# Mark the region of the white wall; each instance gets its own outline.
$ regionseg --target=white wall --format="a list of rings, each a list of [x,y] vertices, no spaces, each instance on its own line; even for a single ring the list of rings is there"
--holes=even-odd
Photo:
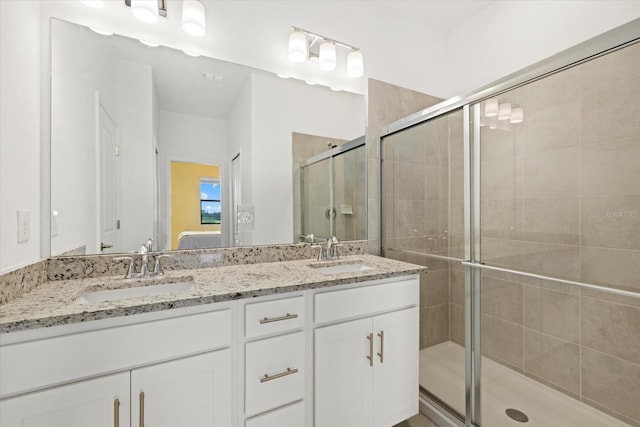
[[[4,272],[40,259],[40,55],[40,6],[37,2],[7,1],[2,0],[0,4],[0,189],[0,272]],[[27,209],[30,213],[30,240],[25,243],[17,243],[17,209]]]
[[[153,86],[152,68],[148,65],[116,60],[116,123],[119,133],[118,137],[120,149],[119,155],[121,179],[119,205],[121,225],[119,236],[119,246],[124,250],[135,250],[153,236],[154,216],[154,198],[153,183],[155,178],[153,167],[154,162],[153,125]]]
[[[640,17],[640,1],[584,0],[554,0],[550,1],[497,1],[460,26],[449,35],[447,47],[448,79],[431,93],[427,87],[426,93],[446,97],[462,95],[511,73],[519,70],[607,31]]]
[[[51,112],[52,143],[51,160],[52,165],[51,188],[52,210],[58,212],[58,234],[51,238],[51,252],[53,256],[85,245],[90,253],[96,253],[97,214],[96,195],[97,186],[95,126],[96,120],[95,95],[98,91],[100,102],[107,112],[113,115],[116,111],[113,57],[111,50],[101,37],[95,35],[90,42],[87,37],[78,37],[79,33],[86,33],[87,29],[55,22],[52,29],[56,35],[56,41],[51,50],[52,71],[56,74],[51,86],[51,97],[56,106]]]
[[[164,180],[161,184],[161,190],[164,195],[166,212],[170,212],[170,161],[176,161],[206,164],[216,164],[221,166],[221,177],[223,206],[228,196],[225,192],[228,179],[227,152],[227,145],[228,133],[226,120],[184,114],[160,110],[158,128],[159,160],[164,169]],[[229,234],[229,221],[224,206],[221,219],[223,226],[223,238],[226,239]],[[167,223],[164,230],[167,248],[170,244],[170,223]]]
[[[289,81],[261,73],[254,73],[252,77],[252,104],[253,108],[252,127],[252,197],[251,204],[255,205],[255,229],[252,244],[289,243],[294,242],[293,233],[292,141],[292,132],[324,136],[339,139],[351,140],[361,136],[365,125],[365,107],[361,96],[343,92],[335,93],[326,88],[308,85],[301,83],[293,84]]]

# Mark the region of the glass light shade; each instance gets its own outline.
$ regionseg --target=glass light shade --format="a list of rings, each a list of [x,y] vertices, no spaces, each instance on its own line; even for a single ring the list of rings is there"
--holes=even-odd
[[[189,56],[193,57],[197,57],[202,56],[198,53],[193,51],[185,50],[183,50],[183,54],[184,53]]]
[[[320,44],[319,51],[319,65],[322,71],[333,71],[336,67],[336,47],[334,43],[328,42],[326,41]]]
[[[499,103],[497,98],[492,98],[485,101],[484,112],[485,116],[488,117],[494,117],[498,115],[498,113]]]
[[[514,124],[523,122],[524,117],[523,108],[521,107],[516,107],[518,108],[513,108],[511,111],[510,120],[509,118],[510,123]]]
[[[205,14],[204,4],[197,0],[183,0],[182,19],[182,30],[193,36],[200,37],[204,36],[206,31]]]
[[[501,103],[500,105],[499,103],[498,114],[498,120],[507,120],[510,118],[511,112],[511,104],[509,103]]]
[[[93,27],[89,27],[91,30],[98,34],[106,36],[110,36],[114,34],[113,32]]]
[[[154,42],[146,41],[148,40],[139,39],[139,42],[146,46],[151,47],[159,47],[159,44]]]
[[[300,63],[305,62],[308,58],[308,48],[307,39],[305,34],[299,31],[294,31],[290,33],[289,40],[289,50],[288,48],[289,59],[293,62]]]
[[[93,8],[102,8],[104,5],[104,1],[102,0],[80,0],[80,3]]]
[[[358,50],[354,50],[348,54],[347,59],[347,75],[352,78],[357,78],[362,76],[364,72],[363,57],[362,52]]]
[[[158,4],[157,0],[131,0],[131,10],[134,17],[143,22],[148,23],[153,23],[157,22],[159,18],[158,9]]]

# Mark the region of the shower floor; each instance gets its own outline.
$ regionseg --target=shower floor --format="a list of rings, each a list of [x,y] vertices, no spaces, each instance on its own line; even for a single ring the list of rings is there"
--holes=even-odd
[[[482,426],[507,427],[520,426],[543,427],[557,426],[568,427],[612,427],[629,425],[570,397],[484,357],[482,361]],[[449,341],[424,349],[420,351],[420,385],[461,414],[465,413],[464,347]],[[514,408],[525,413],[530,421],[524,424],[513,420],[504,413],[507,408]]]

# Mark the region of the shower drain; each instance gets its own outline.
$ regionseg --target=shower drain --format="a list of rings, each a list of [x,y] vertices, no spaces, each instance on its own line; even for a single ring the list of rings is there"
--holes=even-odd
[[[525,423],[529,421],[529,419],[527,415],[521,411],[520,411],[516,409],[510,408],[505,411],[508,417],[518,422]]]

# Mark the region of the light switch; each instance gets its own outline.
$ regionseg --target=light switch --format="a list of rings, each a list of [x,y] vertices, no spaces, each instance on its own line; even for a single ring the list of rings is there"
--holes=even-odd
[[[29,240],[30,228],[30,215],[28,210],[17,210],[18,234],[18,243],[26,242]]]

